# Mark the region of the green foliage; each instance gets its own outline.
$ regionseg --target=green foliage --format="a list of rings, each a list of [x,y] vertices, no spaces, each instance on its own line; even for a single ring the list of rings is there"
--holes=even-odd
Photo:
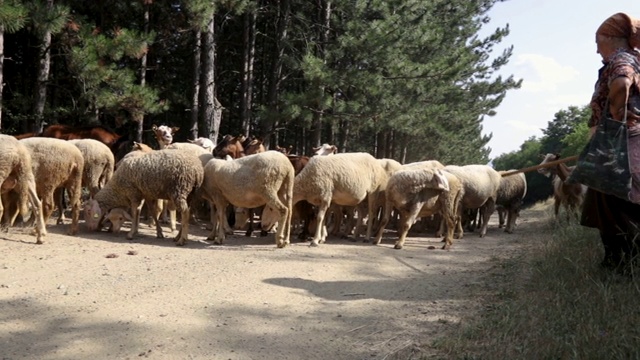
[[[61,32],[68,20],[70,10],[67,6],[54,3],[50,9],[45,2],[41,0],[33,0],[26,3],[26,6],[30,15],[32,29],[37,34],[41,34],[48,32],[55,34]]]
[[[73,41],[73,45],[66,54],[69,70],[82,86],[83,91],[80,97],[87,103],[88,109],[100,109],[115,115],[120,111],[124,110],[137,116],[146,113],[156,113],[166,109],[166,104],[158,101],[158,95],[155,89],[138,85],[133,69],[122,66],[127,58],[138,59],[148,50],[148,43],[153,42],[154,33],[142,34],[136,31],[123,28],[104,34],[78,22],[79,26],[79,32],[68,32],[69,40]]]
[[[587,144],[589,140],[589,129],[588,124],[586,121],[578,124],[574,126],[571,133],[570,133],[561,140],[564,146],[560,156],[565,157],[574,155],[578,155],[584,148]]]
[[[553,120],[549,122],[547,128],[543,129],[542,148],[542,153],[555,153],[559,154],[564,152],[566,145],[563,141],[566,137],[572,133],[578,124],[585,124],[588,122],[591,112],[590,108],[586,106],[579,107],[575,106],[570,106],[565,110],[561,110],[556,113]]]
[[[27,20],[27,9],[20,0],[7,0],[0,2],[0,24],[6,33],[11,33],[16,32],[24,26]]]

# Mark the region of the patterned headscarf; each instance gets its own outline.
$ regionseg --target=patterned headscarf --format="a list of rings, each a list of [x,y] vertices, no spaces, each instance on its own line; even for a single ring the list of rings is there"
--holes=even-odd
[[[596,35],[601,35],[605,36],[626,38],[632,48],[640,48],[640,20],[631,17],[624,13],[616,13],[605,20],[596,31]]]

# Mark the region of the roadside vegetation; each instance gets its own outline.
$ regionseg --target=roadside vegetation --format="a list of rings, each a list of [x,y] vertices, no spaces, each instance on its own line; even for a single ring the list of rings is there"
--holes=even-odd
[[[447,333],[430,344],[444,354],[448,359],[640,359],[640,309],[638,305],[640,294],[640,275],[637,267],[635,276],[624,276],[599,267],[603,249],[596,231],[581,226],[575,221],[569,223],[554,219],[549,203],[537,203],[530,210],[545,212],[545,218],[540,229],[538,240],[524,246],[522,252],[508,259],[498,261],[490,276],[495,288],[489,289],[488,294],[480,293],[483,298],[484,308],[472,318],[463,319]]]

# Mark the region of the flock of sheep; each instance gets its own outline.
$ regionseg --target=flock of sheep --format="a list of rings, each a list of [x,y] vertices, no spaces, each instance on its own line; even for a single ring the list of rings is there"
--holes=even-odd
[[[276,228],[275,241],[278,247],[288,246],[293,228],[311,211],[314,233],[310,246],[316,246],[325,242],[328,235],[327,224],[331,218],[338,228],[346,213],[346,233],[353,229],[356,240],[366,226],[365,240],[379,245],[390,220],[397,220],[398,238],[394,247],[401,250],[410,227],[419,219],[436,216],[442,220],[438,235],[443,237],[444,249],[449,249],[454,238],[461,238],[466,215],[479,210],[480,237],[486,235],[488,219],[497,207],[507,214],[505,231],[512,232],[526,191],[526,179],[522,173],[505,177],[488,165],[446,166],[435,160],[405,164],[389,159],[377,159],[367,153],[335,153],[337,148],[326,145],[300,165],[296,162],[301,157],[274,150],[264,151],[264,147],[254,154],[234,158],[207,139],[202,138],[186,143],[173,143],[174,129],[165,126],[153,127],[161,149],[155,150],[143,144],[136,144],[133,150],[116,163],[110,148],[99,141],[91,139],[63,140],[54,138],[34,137],[18,140],[10,135],[0,135],[0,177],[1,191],[0,216],[5,226],[13,226],[18,216],[33,221],[37,243],[41,243],[47,232],[45,226],[55,207],[59,208],[59,223],[63,222],[62,190],[66,191],[71,214],[70,235],[77,234],[81,211],[88,229],[100,231],[106,226],[116,234],[125,222],[132,223],[126,238],[132,239],[138,232],[141,207],[145,204],[156,227],[156,237],[164,237],[160,223],[162,211],[169,211],[171,231],[176,230],[176,213],[180,215],[180,228],[174,241],[183,246],[188,239],[192,208],[203,202],[209,203],[211,232],[207,239],[220,245],[233,230],[228,221],[227,208],[262,209],[262,229]],[[83,187],[90,198],[81,206]],[[313,205],[300,208],[303,203]]]

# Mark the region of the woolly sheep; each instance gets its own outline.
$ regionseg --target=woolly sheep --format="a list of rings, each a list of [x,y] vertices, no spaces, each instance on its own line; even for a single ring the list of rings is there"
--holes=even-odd
[[[501,177],[500,186],[497,193],[496,206],[499,206],[506,211],[507,218],[505,232],[509,233],[513,233],[515,225],[523,199],[527,191],[527,182],[524,173],[517,173],[517,174]],[[498,171],[501,175],[508,171]]]
[[[462,238],[464,234],[461,222],[462,213],[464,209],[474,209],[479,208],[485,205],[485,211],[483,215],[480,237],[484,237],[486,234],[488,221],[495,208],[495,203],[501,179],[501,175],[491,167],[487,165],[468,165],[464,166],[448,165],[443,169],[456,176],[461,182],[463,186],[463,195],[461,199],[461,203],[457,208],[457,229],[458,237]]]
[[[138,210],[142,200],[146,202],[155,215],[155,200],[162,199],[170,200],[181,215],[181,228],[175,239],[177,245],[182,246],[188,240],[189,224],[189,205],[201,185],[204,178],[204,172],[201,162],[188,151],[166,149],[124,157],[112,178],[96,195],[94,199],[99,205],[102,214],[111,221],[113,231],[118,232],[125,219],[133,222],[126,239],[131,239],[138,233],[139,217]],[[156,234],[159,239],[164,237],[158,219],[156,217]],[[131,215],[126,209],[131,209]]]
[[[440,214],[445,222],[447,231],[445,236],[443,249],[447,249],[451,246],[453,237],[453,230],[455,226],[457,205],[463,192],[462,184],[454,175],[442,170],[422,166],[413,166],[396,171],[389,179],[385,193],[386,202],[384,214],[374,244],[380,244],[384,229],[388,222],[393,208],[399,212],[400,218],[398,230],[398,239],[395,244],[394,249],[402,249],[408,232],[417,218]]]
[[[330,145],[326,143],[322,145],[321,146],[312,148],[313,152],[314,150],[314,155],[319,155],[319,156],[335,154],[338,152],[338,148],[334,145]]]
[[[80,209],[82,181],[84,166],[84,158],[80,150],[68,141],[55,138],[33,137],[19,140],[30,152],[34,176],[36,180],[36,188],[38,195],[42,199],[43,217],[46,224],[55,206],[54,197],[54,192],[61,198],[62,194],[60,188],[67,189],[72,214],[71,223],[68,233],[72,235],[77,234]],[[59,221],[62,217],[64,209],[58,205],[60,213]]]
[[[215,147],[215,144],[211,139],[203,137],[199,137],[194,140],[188,140],[189,142],[199,146],[203,148],[209,152],[209,153],[213,153],[212,152]]]
[[[267,151],[233,160],[212,159],[205,165],[205,179],[202,189],[202,196],[210,201],[217,214],[217,225],[213,229],[208,239],[221,245],[225,239],[225,231],[228,226],[224,211],[229,203],[237,207],[254,208],[265,205],[276,211],[279,215],[279,224],[276,236],[276,245],[280,248],[284,247],[290,243],[290,229],[292,210],[293,187],[295,175],[293,166],[285,154],[274,151]]]
[[[114,156],[109,147],[99,141],[91,139],[68,140],[68,142],[76,146],[82,153],[84,160],[84,166],[82,183],[89,191],[90,197],[93,197],[98,190],[104,186],[109,180],[113,174],[115,162]]]
[[[3,214],[5,210],[3,204],[5,198],[12,191],[16,193],[17,207],[23,219],[27,216],[29,203],[31,206],[32,212],[35,217],[35,225],[36,243],[41,245],[46,234],[45,223],[43,217],[42,204],[37,195],[36,185],[31,162],[31,156],[28,149],[14,137],[0,134],[0,191],[3,201],[0,201],[0,219],[9,214]]]
[[[296,176],[294,188],[294,204],[300,201],[305,200],[318,207],[316,233],[310,245],[315,247],[326,240],[326,229],[324,225],[325,215],[332,201],[339,205],[348,206],[355,206],[361,204],[361,207],[367,206],[368,219],[373,219],[376,208],[376,198],[385,187],[388,180],[388,176],[384,169],[374,157],[367,153],[342,153],[329,156],[313,156],[303,170]],[[372,230],[372,221],[368,221],[367,228],[366,240],[370,239]],[[358,233],[363,216],[359,216],[355,237],[358,238]],[[367,204],[362,203],[367,198]]]

